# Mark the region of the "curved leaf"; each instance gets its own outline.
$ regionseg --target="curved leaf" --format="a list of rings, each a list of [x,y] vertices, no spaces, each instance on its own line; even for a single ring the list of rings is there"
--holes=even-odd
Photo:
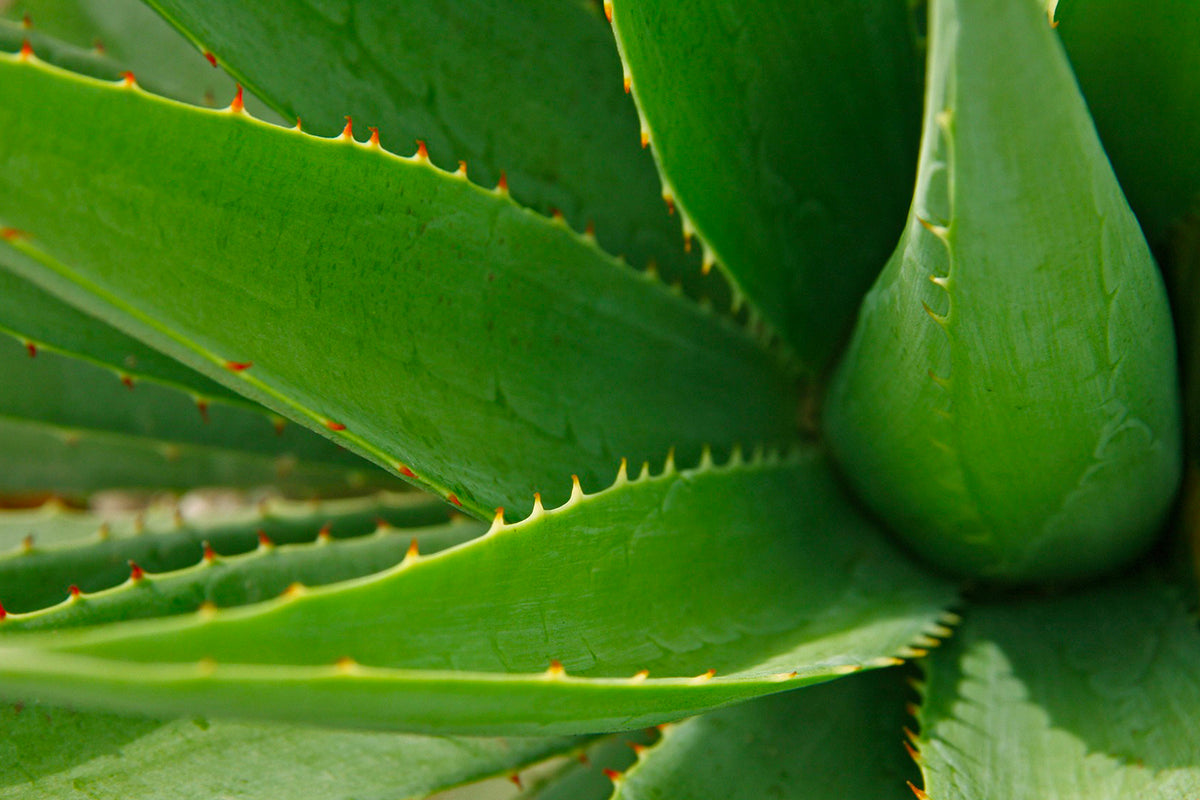
[[[1146,575],[1067,596],[983,605],[968,612],[959,633],[927,663],[928,680],[920,713],[920,755],[927,794],[937,800],[995,797],[1029,800],[1044,798],[1103,800],[1136,797],[1188,797],[1200,792],[1200,734],[1194,722],[1200,712],[1200,632],[1175,593],[1156,576]]]
[[[844,500],[823,458],[811,451],[780,462],[768,459],[625,480],[594,496],[575,495],[565,507],[495,529],[479,540],[356,582],[287,593],[276,601],[247,608],[53,634],[13,634],[0,646],[0,694],[14,700],[31,691],[56,701],[108,708],[223,714],[426,731],[540,733],[637,728],[733,702],[892,663],[932,630],[953,589],[909,564]]]
[[[666,727],[660,743],[641,753],[637,765],[617,781],[613,800],[657,800],[670,797],[685,797],[689,800],[722,800],[735,797],[772,798],[776,800],[883,800],[912,800],[905,781],[917,777],[916,770],[899,743],[906,720],[905,703],[909,691],[902,672],[891,668],[809,688],[762,698]]]
[[[694,231],[734,284],[814,369],[825,366],[850,328],[859,301],[889,253],[903,225],[916,160],[921,108],[920,69],[905,2],[898,0],[799,4],[785,0],[749,3],[719,2],[695,5],[657,0],[612,0],[612,16],[620,48],[643,121],[643,135],[652,146],[666,188],[685,220],[685,230]]]
[[[9,225],[7,242],[41,264],[25,276],[246,394],[482,514],[499,505],[527,511],[533,491],[543,490],[549,501],[565,499],[564,477],[574,473],[594,488],[622,456],[644,461],[676,445],[682,458],[696,458],[705,442],[723,451],[735,442],[776,443],[792,439],[796,397],[789,374],[745,332],[599,252],[587,239],[454,175],[347,140],[322,140],[229,114],[184,107],[126,88],[71,76],[32,60],[0,55],[0,159],[14,166],[0,175],[0,217]],[[86,197],[86,203],[63,203],[62,197]]]
[[[599,7],[593,2],[464,0],[333,2],[318,9],[303,0],[246,3],[235,0],[149,0],[152,5],[202,47],[212,51],[222,65],[289,119],[302,118],[305,128],[325,137],[341,132],[348,114],[359,124],[378,126],[386,141],[406,147],[415,139],[425,140],[434,163],[452,171],[464,159],[474,180],[491,187],[504,173],[517,200],[546,214],[558,208],[577,231],[592,221],[601,246],[640,267],[653,260],[669,275],[698,277],[698,261],[684,255],[678,221],[668,215],[650,157],[639,151],[637,115],[621,89],[621,67]],[[702,290],[719,294],[724,286],[707,280]]]

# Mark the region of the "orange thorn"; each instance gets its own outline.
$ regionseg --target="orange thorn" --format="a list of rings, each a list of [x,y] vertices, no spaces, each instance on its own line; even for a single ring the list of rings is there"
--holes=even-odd
[[[10,242],[13,242],[21,238],[25,238],[26,234],[22,231],[18,229],[10,227],[0,227],[0,239]]]
[[[906,740],[902,740],[902,744],[910,757],[915,763],[920,763],[920,753]]]
[[[640,137],[641,147],[644,148],[648,147],[650,140],[650,136],[648,130],[641,130]]]
[[[509,193],[509,188],[506,173],[502,170],[496,187],[497,193],[507,196]]]
[[[397,462],[396,467],[398,472],[405,477],[412,479],[416,479],[415,473],[405,464]]]
[[[128,88],[135,87],[137,84],[135,76],[132,71],[125,71],[120,74],[123,80],[123,87]]]
[[[299,582],[293,582],[285,589],[281,595],[283,597],[294,598],[304,594],[306,586]]]
[[[508,776],[508,780],[514,784],[519,789],[523,789],[523,784],[520,777],[518,773],[513,773]]]
[[[456,506],[463,507],[461,502],[454,493],[449,493],[447,496],[447,500]]]
[[[560,660],[556,659],[552,659],[547,670],[547,675],[551,677],[560,677],[565,676],[566,672]]]
[[[208,563],[214,562],[217,558],[217,554],[208,541],[204,541],[202,544],[203,548],[203,560]]]
[[[258,541],[260,546],[266,548],[270,548],[274,547],[274,541],[268,536],[264,530],[260,529],[257,532]]]
[[[368,144],[375,147],[381,147],[378,127],[372,126],[368,128],[371,133]]]
[[[340,423],[330,420],[326,420],[324,424],[327,429],[331,431],[337,432],[346,430],[346,426],[344,424]]]
[[[429,162],[429,155],[424,140],[416,140],[417,146],[417,150],[413,157],[418,161]]]
[[[552,219],[557,222],[565,222],[564,216],[560,209],[556,208],[550,208]]]
[[[406,559],[419,557],[419,543],[417,538],[413,537],[411,540],[405,556]]]
[[[594,239],[596,234],[596,229],[594,221],[590,220],[586,224],[584,235],[587,237]]]
[[[80,597],[82,593],[80,589],[77,585],[73,584],[68,587],[68,593],[71,598],[75,598]]]
[[[914,785],[911,781],[906,781],[907,785],[912,791],[918,800],[930,800],[928,794]]]
[[[346,124],[340,136],[345,139],[353,139],[352,120],[351,116],[347,115],[345,118],[346,120]]]
[[[134,389],[134,382],[132,377],[126,374],[120,374],[120,381],[127,389],[132,390]]]
[[[93,40],[93,49],[97,54],[101,55],[105,55],[107,51],[106,47],[101,39],[97,38]]]
[[[141,581],[145,575],[144,570],[133,561],[129,560],[130,571],[130,580],[134,582]]]
[[[623,80],[623,84],[624,92],[627,94],[631,93],[631,76],[625,76]]]
[[[217,59],[213,53],[209,51],[205,51],[203,55],[212,67],[216,68],[218,65]]]
[[[692,250],[692,234],[688,233],[684,235],[684,247],[685,253],[690,253]]]
[[[632,741],[625,742],[636,755],[640,756],[642,752],[646,750],[646,746],[640,743]]]
[[[224,366],[229,370],[235,372],[241,372],[246,370],[253,366],[253,362],[241,362],[227,361]]]
[[[611,24],[613,20],[613,8],[611,0],[604,0],[603,6],[605,15],[608,22]]]
[[[235,96],[231,102],[229,109],[230,112],[235,114],[244,113],[244,95],[243,88],[239,83],[236,88]]]
[[[675,211],[675,201],[673,196],[668,195],[663,198],[665,203],[666,203],[669,215],[674,215]]]
[[[28,39],[24,39],[20,50],[18,54],[19,60],[25,61],[31,58],[35,55],[31,45]]]
[[[607,778],[614,783],[618,783],[622,780],[623,776],[619,771],[609,768],[604,768],[602,771]]]
[[[24,344],[30,358],[36,357],[38,353],[38,348],[34,343],[30,341],[26,341]]]
[[[206,424],[210,422],[209,409],[209,401],[202,399],[197,399],[196,404],[203,421]]]
[[[302,121],[300,117],[297,117],[294,129],[298,132],[302,131]]]

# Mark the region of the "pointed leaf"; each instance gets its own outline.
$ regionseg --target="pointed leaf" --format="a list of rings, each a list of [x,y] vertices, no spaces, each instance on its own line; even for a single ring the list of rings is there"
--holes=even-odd
[[[815,687],[775,695],[717,711],[665,728],[661,742],[641,754],[639,761],[617,784],[612,800],[654,800],[681,796],[692,800],[723,800],[734,797],[774,798],[778,800],[858,800],[912,800],[905,781],[917,778],[916,771],[900,744],[906,719],[904,708],[909,691],[902,672],[890,668]]]
[[[927,793],[937,800],[990,797],[1030,800],[1052,797],[1062,800],[1187,797],[1200,793],[1200,733],[1194,724],[1200,709],[1200,633],[1175,592],[1155,576],[1147,575],[1067,596],[983,605],[968,613],[959,633],[929,660],[924,703],[920,712],[920,750]]]
[[[404,150],[416,139],[425,140],[434,163],[449,171],[465,160],[474,180],[491,187],[505,174],[515,198],[545,214],[558,208],[577,231],[594,221],[600,246],[642,268],[651,259],[672,276],[698,273],[698,263],[684,254],[677,220],[668,215],[650,157],[639,149],[637,115],[622,89],[620,65],[606,24],[596,3],[553,0],[430,0],[420,3],[391,0],[331,4],[318,11],[302,0],[248,3],[236,0],[151,0],[150,4],[205,49],[212,51],[225,68],[291,120],[302,118],[305,128],[325,137],[338,134],[349,114],[359,126],[376,125],[387,142]],[[716,282],[706,281],[704,291],[721,291]]]
[[[738,288],[814,369],[826,364],[848,331],[861,296],[886,259],[903,223],[917,150],[921,95],[920,72],[906,4],[895,0],[797,4],[786,0],[749,3],[717,2],[695,7],[658,0],[613,0],[613,22],[634,95],[666,189],[686,221]]]
[[[419,528],[445,521],[448,507],[439,500],[414,494],[310,504],[275,503],[263,509],[189,522],[160,510],[158,515],[100,523],[88,515],[96,526],[85,537],[57,541],[53,522],[67,515],[50,513],[34,520],[39,524],[12,527],[14,532],[27,531],[23,543],[0,557],[0,599],[8,612],[32,611],[64,600],[71,586],[88,593],[130,583],[131,561],[142,571],[158,573],[194,565],[204,557],[206,541],[217,555],[231,556],[257,547],[269,559],[213,562],[177,578],[164,576],[134,582],[139,590],[113,598],[86,598],[85,608],[73,597],[69,602],[72,624],[84,624],[97,613],[118,619],[195,610],[205,599],[228,606],[275,597],[292,582],[326,583],[372,573],[397,563],[414,536],[429,540],[423,547],[431,552],[479,534],[478,523],[453,525],[447,530]],[[377,530],[372,543],[276,553],[275,544],[313,541],[320,529],[330,536],[360,537]],[[5,629],[59,624],[40,619]],[[409,532],[392,542],[388,533],[395,525]],[[66,527],[74,533],[81,523],[72,519]],[[267,575],[263,583],[256,583],[250,575]],[[177,610],[156,612],[159,605]]]
[[[224,714],[415,730],[539,733],[637,728],[733,702],[892,663],[930,630],[954,591],[908,563],[844,500],[823,458],[811,451],[777,462],[770,459],[645,477],[587,497],[576,495],[564,508],[498,527],[483,538],[362,581],[296,592],[259,606],[55,634],[12,634],[0,646],[0,693],[13,700],[30,693],[61,702],[108,708]]]
[[[0,56],[0,159],[15,166],[0,175],[0,219],[11,226],[7,242],[42,265],[25,276],[247,395],[416,480],[481,515],[499,506],[528,510],[533,490],[545,491],[548,502],[565,499],[564,477],[576,472],[589,488],[600,486],[622,455],[638,462],[678,446],[681,458],[697,458],[701,447],[790,440],[796,403],[791,379],[776,356],[764,351],[747,333],[600,253],[586,238],[453,175],[346,140],[321,140],[235,115],[184,107],[126,88],[75,77],[25,58]],[[87,197],[86,203],[63,204],[62,196]]]
[[[122,800],[170,796],[174,800],[210,800],[217,797],[249,800],[395,800],[423,798],[431,792],[518,769],[548,758],[577,750],[586,740],[567,738],[475,739],[334,731],[287,725],[255,725],[199,718],[168,721],[123,717],[36,705],[0,708],[0,800]]]

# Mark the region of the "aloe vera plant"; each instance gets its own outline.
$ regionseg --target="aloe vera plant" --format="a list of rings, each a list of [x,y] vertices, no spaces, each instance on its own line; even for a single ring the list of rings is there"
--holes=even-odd
[[[755,2],[290,0],[27,0],[0,8],[0,286],[0,464],[0,548],[0,797],[425,797],[488,777],[522,798],[1188,797],[1200,791],[1200,641],[1186,548],[1194,514],[1190,476],[1174,515],[1181,474],[1195,462],[1192,387],[1192,348],[1200,87],[1200,19],[1180,0],[1133,12],[1115,0]],[[268,485],[314,501],[269,499],[231,510],[159,507],[123,516],[73,508],[114,488],[122,492]]]

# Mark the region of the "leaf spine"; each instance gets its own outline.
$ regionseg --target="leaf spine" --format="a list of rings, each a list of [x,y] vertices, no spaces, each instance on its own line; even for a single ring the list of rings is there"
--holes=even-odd
[[[549,679],[560,679],[566,677],[566,673],[565,669],[560,661],[554,658],[550,663],[545,673],[545,677]]]
[[[401,563],[404,565],[408,565],[415,562],[420,559],[419,544],[417,537],[412,537],[409,546]]]
[[[519,790],[523,790],[523,784],[519,774],[517,772],[513,772],[507,776],[507,779],[516,786]]]
[[[416,140],[417,149],[412,159],[421,163],[429,164],[430,160],[426,145],[423,140]]]
[[[203,52],[204,57],[213,68],[217,68],[218,64],[216,57],[212,52],[206,50]]]
[[[492,523],[485,535],[491,535],[496,533],[506,526],[503,507],[498,507],[495,511]]]
[[[695,685],[704,683],[715,677],[716,673],[716,669],[708,669],[708,670],[692,678],[688,681],[689,685]]]
[[[631,676],[628,680],[632,683],[640,683],[646,680],[649,676],[649,670],[643,669]]]
[[[506,197],[510,196],[510,194],[506,172],[502,170],[497,184],[495,188],[495,192],[500,195]]]
[[[137,563],[132,560],[129,561],[130,574],[129,581],[135,583],[141,582],[145,577],[145,572]]]
[[[346,123],[341,133],[339,138],[343,140],[354,142],[352,117],[348,115],[345,117]]]
[[[905,781],[918,800],[930,800],[929,795],[924,791],[915,786],[911,781]]]
[[[563,508],[576,504],[585,498],[578,476],[574,474],[572,476],[572,488],[570,496],[566,503],[564,503]]]
[[[603,10],[607,21],[611,24],[613,21],[613,5],[611,0],[604,0],[603,5]]]
[[[244,99],[244,93],[242,85],[237,83],[235,95],[227,109],[229,113],[238,114],[245,114]],[[296,124],[299,126],[299,119]]]
[[[18,60],[21,62],[29,62],[36,57],[28,38],[24,38],[18,54]]]

